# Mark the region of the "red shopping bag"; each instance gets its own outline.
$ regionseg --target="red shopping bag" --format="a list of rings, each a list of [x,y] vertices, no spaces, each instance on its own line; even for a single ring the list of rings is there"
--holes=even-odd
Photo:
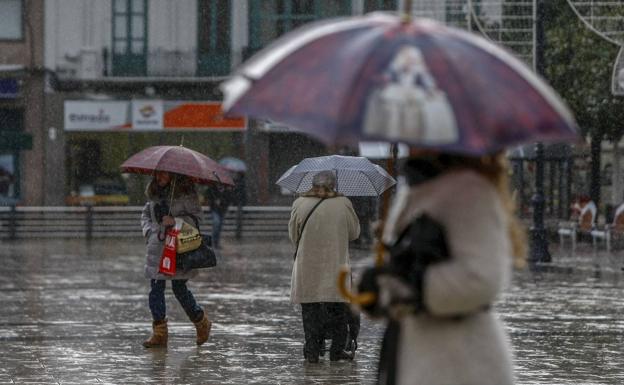
[[[163,252],[160,260],[159,267],[159,272],[165,275],[173,276],[176,272],[176,252],[177,236],[181,230],[176,226],[172,226],[167,229],[166,232],[165,242]]]

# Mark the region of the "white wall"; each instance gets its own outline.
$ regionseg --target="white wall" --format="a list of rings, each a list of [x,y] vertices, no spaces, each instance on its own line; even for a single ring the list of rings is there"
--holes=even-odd
[[[149,0],[148,5],[149,18],[148,25],[148,45],[150,51],[154,49],[185,50],[195,50],[197,42],[197,0]]]
[[[45,0],[45,66],[59,72],[59,76],[99,77],[103,69],[102,52],[105,47],[111,52],[112,36],[112,0]],[[170,50],[188,51],[190,56],[196,50],[197,38],[197,0],[148,0],[148,53],[159,50],[172,51]],[[85,69],[92,72],[92,76],[84,76]],[[194,57],[188,60],[194,61]]]

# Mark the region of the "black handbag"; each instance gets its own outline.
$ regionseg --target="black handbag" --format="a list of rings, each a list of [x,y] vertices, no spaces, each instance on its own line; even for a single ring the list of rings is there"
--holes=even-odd
[[[186,271],[193,269],[208,268],[216,266],[217,262],[215,253],[211,246],[211,236],[206,234],[202,234],[202,240],[201,245],[197,249],[183,253],[177,254],[176,261],[177,268]]]

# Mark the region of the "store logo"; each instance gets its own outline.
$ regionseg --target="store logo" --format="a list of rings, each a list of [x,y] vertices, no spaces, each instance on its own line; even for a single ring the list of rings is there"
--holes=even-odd
[[[145,105],[139,109],[139,111],[143,118],[149,118],[155,114],[156,113],[155,108],[151,105]]]
[[[99,123],[109,123],[111,119],[110,115],[106,114],[103,109],[99,109],[98,114],[80,113],[69,113],[69,121],[78,123],[82,122]]]

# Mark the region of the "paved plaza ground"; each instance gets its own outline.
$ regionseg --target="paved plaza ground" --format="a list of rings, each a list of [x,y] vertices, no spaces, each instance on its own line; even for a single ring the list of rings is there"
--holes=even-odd
[[[1,272],[0,283],[0,384],[348,384],[374,384],[379,342],[383,325],[363,317],[358,354],[354,362],[307,364],[302,359],[302,334],[299,308],[289,304],[288,297],[292,249],[285,239],[235,241],[227,238],[217,268],[206,270],[190,286],[200,303],[205,306],[214,322],[211,340],[200,348],[194,345],[194,329],[168,288],[167,301],[170,324],[170,343],[167,349],[145,350],[140,343],[150,332],[150,316],[147,306],[149,283],[142,275],[144,246],[141,239],[114,241],[110,240],[20,241],[2,243],[0,249]],[[623,384],[624,380],[623,338],[624,334],[623,252],[595,253],[584,244],[575,255],[551,245],[554,252],[554,262],[543,269],[515,272],[513,284],[495,306],[508,328],[515,349],[517,384]],[[356,269],[370,263],[370,251],[353,250],[353,261]]]

